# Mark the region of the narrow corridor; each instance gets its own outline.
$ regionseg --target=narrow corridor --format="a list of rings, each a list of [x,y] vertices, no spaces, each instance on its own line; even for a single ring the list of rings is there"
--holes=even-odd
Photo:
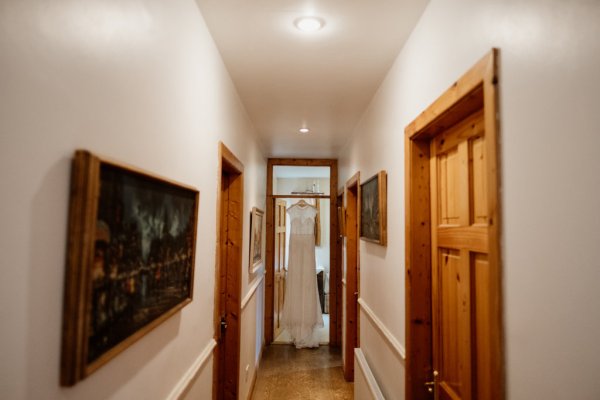
[[[353,399],[353,384],[345,381],[343,377],[341,353],[340,349],[327,346],[321,346],[317,349],[298,349],[290,345],[280,345],[274,344],[265,348],[251,399],[258,400],[331,399]]]

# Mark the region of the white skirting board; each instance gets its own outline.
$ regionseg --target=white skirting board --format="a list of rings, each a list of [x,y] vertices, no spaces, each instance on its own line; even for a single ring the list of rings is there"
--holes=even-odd
[[[218,343],[214,339],[210,339],[209,343],[208,343],[192,365],[173,389],[167,398],[167,400],[181,400],[193,383],[198,373],[209,359],[213,352],[213,350]]]
[[[354,394],[354,398],[358,400],[383,400],[385,399],[362,351],[360,348],[355,348],[355,366],[354,370],[359,373],[355,375]]]

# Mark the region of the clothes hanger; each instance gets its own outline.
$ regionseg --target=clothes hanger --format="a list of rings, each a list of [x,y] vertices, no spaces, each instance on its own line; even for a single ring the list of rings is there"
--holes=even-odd
[[[305,207],[307,206],[312,207],[316,207],[308,203],[303,199],[301,199],[301,200],[294,204],[294,206]]]

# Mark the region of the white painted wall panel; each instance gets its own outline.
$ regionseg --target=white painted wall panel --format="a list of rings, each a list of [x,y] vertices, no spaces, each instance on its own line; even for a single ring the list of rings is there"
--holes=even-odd
[[[45,1],[27,0],[0,3],[0,185],[2,193],[0,212],[0,250],[3,276],[0,293],[1,342],[0,347],[0,397],[8,399],[164,399],[172,391],[212,337],[214,284],[218,142],[223,141],[246,165],[244,228],[248,223],[251,206],[264,207],[266,163],[255,139],[255,133],[194,0],[85,1],[67,0]],[[75,387],[66,389],[58,386],[69,186],[70,159],[76,148],[84,148],[194,186],[200,190],[200,206],[193,302]],[[248,229],[244,229],[242,296],[248,290]],[[210,393],[212,365],[205,366],[197,380],[202,393]],[[253,320],[242,329],[261,335]]]
[[[401,344],[405,344],[404,239],[404,128],[459,77],[493,47],[500,47],[500,96],[502,188],[504,288],[508,398],[595,399],[600,396],[600,382],[596,379],[600,349],[596,342],[600,335],[599,292],[600,270],[595,257],[600,230],[600,213],[596,210],[600,200],[600,159],[595,153],[600,144],[598,103],[600,59],[600,3],[593,1],[504,1],[432,0],[365,113],[340,157],[340,181],[344,181],[358,170],[365,179],[381,169],[388,170],[388,248],[361,242],[361,295]],[[395,368],[377,371],[376,378],[384,383],[396,378],[403,367],[399,361]],[[386,343],[380,340],[360,342],[365,355],[380,351]]]

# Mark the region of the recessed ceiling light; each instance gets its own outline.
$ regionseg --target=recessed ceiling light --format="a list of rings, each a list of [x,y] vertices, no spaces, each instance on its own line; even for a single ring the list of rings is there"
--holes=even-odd
[[[306,17],[300,17],[294,21],[295,26],[300,30],[304,32],[315,32],[319,30],[324,26],[325,22],[322,18],[308,16]]]
[[[299,132],[305,134],[310,132],[311,131],[307,128],[301,128],[300,127]]]

